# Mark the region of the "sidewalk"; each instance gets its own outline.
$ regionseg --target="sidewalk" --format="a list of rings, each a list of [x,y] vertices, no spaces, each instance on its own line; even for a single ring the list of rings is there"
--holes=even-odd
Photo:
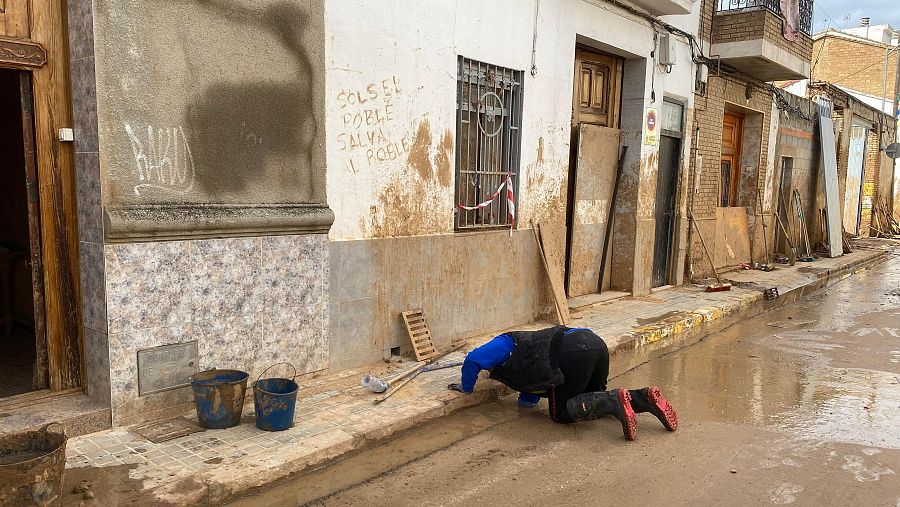
[[[360,375],[370,372],[383,377],[409,368],[413,363],[397,364],[376,364],[367,369],[351,370],[302,382],[296,412],[296,425],[290,430],[271,434],[254,428],[252,402],[246,407],[244,424],[232,429],[206,431],[155,444],[123,427],[72,439],[67,445],[67,489],[82,479],[94,482],[96,499],[85,501],[85,505],[103,505],[137,499],[139,504],[218,505],[367,446],[397,432],[467,407],[495,400],[509,391],[493,381],[479,382],[476,392],[468,396],[446,390],[446,385],[460,378],[457,368],[424,373],[383,404],[373,405],[374,396],[359,386]],[[694,343],[704,335],[771,308],[793,302],[805,294],[839,280],[886,257],[898,242],[866,240],[857,243],[854,253],[835,259],[820,259],[810,264],[797,263],[795,267],[779,266],[774,272],[746,271],[728,273],[724,276],[736,286],[730,292],[704,293],[701,286],[690,285],[662,290],[644,298],[625,298],[582,309],[573,314],[572,326],[589,327],[605,338],[613,355],[611,376],[615,376],[662,353]],[[771,302],[764,299],[761,290],[777,286],[782,297]],[[491,336],[471,338],[467,350],[488,340]],[[443,360],[461,360],[466,353],[459,351],[446,356]],[[536,322],[521,328],[539,328],[550,322]],[[103,490],[98,484],[116,484]]]

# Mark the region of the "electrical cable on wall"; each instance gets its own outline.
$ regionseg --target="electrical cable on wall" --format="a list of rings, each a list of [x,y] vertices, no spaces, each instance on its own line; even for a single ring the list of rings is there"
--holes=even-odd
[[[540,0],[535,0],[534,26],[533,27],[533,41],[532,48],[531,67],[530,72],[533,77],[537,75],[536,58],[536,52],[538,33],[539,16]]]

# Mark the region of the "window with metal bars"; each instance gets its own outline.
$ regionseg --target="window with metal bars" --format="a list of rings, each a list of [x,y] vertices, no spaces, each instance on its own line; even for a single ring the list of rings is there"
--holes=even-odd
[[[488,64],[462,57],[458,59],[456,156],[456,196],[457,210],[455,224],[456,231],[509,227],[514,224],[513,214],[517,201],[510,209],[505,184],[508,180],[511,184],[515,201],[518,199],[518,189],[521,142],[523,72]]]

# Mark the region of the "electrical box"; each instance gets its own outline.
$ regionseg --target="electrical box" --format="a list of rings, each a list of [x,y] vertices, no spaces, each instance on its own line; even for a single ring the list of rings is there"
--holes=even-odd
[[[674,65],[676,62],[676,55],[675,38],[670,32],[663,32],[658,39],[658,65]]]
[[[59,141],[64,142],[74,142],[74,132],[72,128],[59,128],[58,135]]]

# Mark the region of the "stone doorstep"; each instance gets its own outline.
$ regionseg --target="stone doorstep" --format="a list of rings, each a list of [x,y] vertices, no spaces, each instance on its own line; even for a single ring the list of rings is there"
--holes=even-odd
[[[111,414],[109,406],[93,401],[79,390],[75,389],[54,394],[48,391],[39,391],[10,397],[0,401],[0,434],[19,433],[27,431],[35,431],[51,423],[60,423],[70,438],[105,430],[111,428]]]
[[[360,423],[356,430],[333,426],[315,434],[265,452],[259,452],[199,471],[186,470],[170,477],[145,480],[145,493],[158,501],[179,504],[220,505],[241,496],[252,494],[313,468],[324,466],[352,452],[359,452],[399,432],[478,404],[492,402],[512,391],[493,381],[480,381],[474,395],[465,396],[443,389],[442,376],[438,376],[426,383],[412,382],[390,400],[378,406],[388,408],[389,420],[370,421],[365,416],[353,420]],[[760,292],[753,291],[722,299],[719,304],[705,306],[677,317],[640,327],[624,335],[609,338],[611,354],[616,357],[613,365],[622,365],[610,372],[613,378],[658,354],[682,348],[710,333],[767,310],[790,303],[807,293],[840,280],[857,270],[886,258],[887,251],[867,253],[844,262],[829,260],[831,266],[815,272],[806,272],[806,282],[786,287],[778,300],[766,301]],[[210,435],[226,442],[232,434],[239,439],[258,431],[245,424],[237,428],[216,431]],[[118,429],[77,439],[82,447],[124,430]],[[325,416],[345,423],[354,416],[332,407]],[[469,339],[470,345],[476,346],[490,339],[492,335]],[[334,374],[334,381],[346,384],[347,374]],[[797,270],[784,272],[787,278],[796,278]],[[322,389],[332,382],[317,380]],[[542,323],[534,323],[526,327],[539,327]],[[772,281],[777,275],[766,274]]]

